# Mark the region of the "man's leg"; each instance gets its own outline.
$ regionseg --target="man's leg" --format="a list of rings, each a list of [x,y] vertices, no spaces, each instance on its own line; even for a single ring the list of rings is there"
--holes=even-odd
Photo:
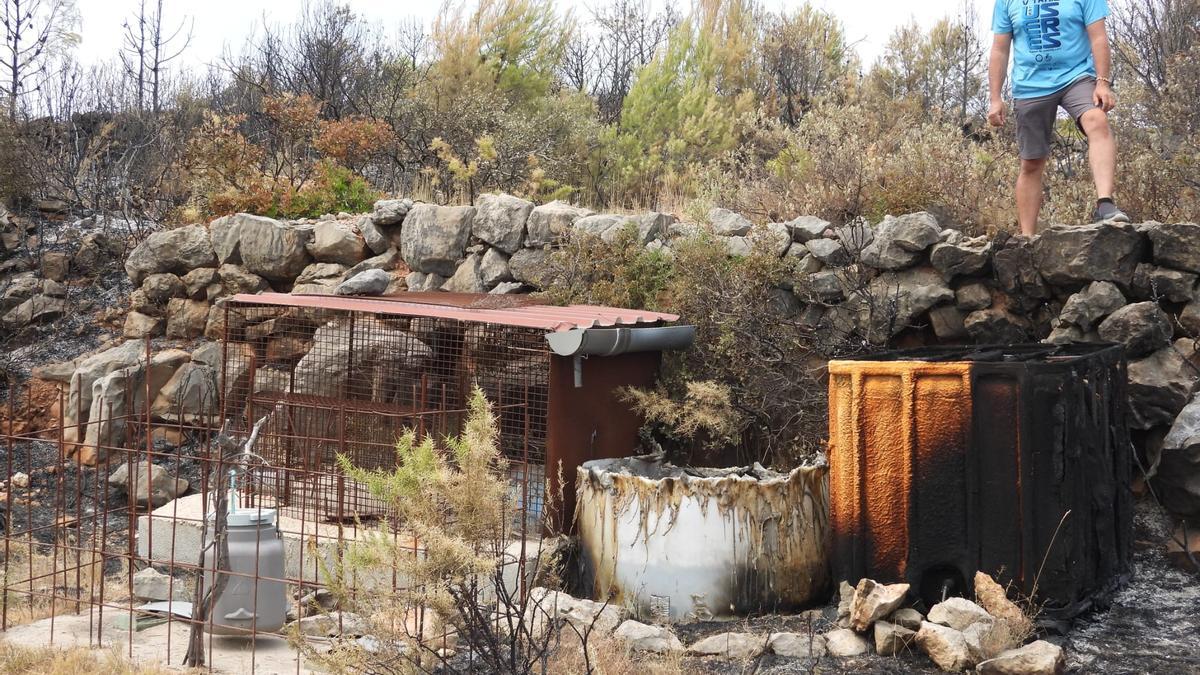
[[[1116,149],[1115,138],[1107,119],[1107,115],[1099,107],[1085,112],[1080,118],[1079,123],[1087,137],[1089,148],[1089,159],[1098,198],[1112,198],[1115,181]]]
[[[1043,178],[1047,157],[1038,159],[1022,159],[1016,186],[1016,192],[1018,219],[1022,234],[1033,237],[1037,232],[1037,224],[1043,196]]]

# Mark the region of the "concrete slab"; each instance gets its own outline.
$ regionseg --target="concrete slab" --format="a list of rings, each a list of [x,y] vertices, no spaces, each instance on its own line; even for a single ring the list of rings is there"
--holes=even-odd
[[[112,649],[142,665],[160,664],[174,670],[184,670],[182,662],[187,649],[189,626],[181,622],[157,626],[130,634],[128,630],[113,628],[113,620],[119,615],[128,616],[127,612],[105,607],[103,623],[97,610],[87,613],[55,616],[51,630],[51,618],[12,628],[0,635],[0,639],[27,645],[52,645],[60,647],[99,647]],[[282,636],[262,635],[255,640],[212,636],[209,660],[213,672],[225,674],[289,675],[327,672],[303,657]],[[326,647],[323,643],[317,643],[318,650]]]

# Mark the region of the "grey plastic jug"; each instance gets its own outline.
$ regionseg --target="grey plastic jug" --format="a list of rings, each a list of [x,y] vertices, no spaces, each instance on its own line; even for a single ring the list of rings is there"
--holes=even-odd
[[[229,551],[228,580],[223,591],[217,599],[206,629],[213,634],[234,635],[279,631],[285,623],[287,604],[286,584],[282,580],[284,576],[284,546],[276,525],[276,512],[272,509],[246,509],[231,511],[227,517],[227,534]],[[205,589],[211,583],[212,572],[205,572]]]

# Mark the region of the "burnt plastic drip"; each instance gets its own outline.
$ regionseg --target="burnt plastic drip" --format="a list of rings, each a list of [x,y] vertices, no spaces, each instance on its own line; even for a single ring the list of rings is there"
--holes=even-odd
[[[1047,617],[1066,620],[1103,603],[1128,574],[1131,553],[1132,506],[1123,351],[1118,345],[1029,345],[933,348],[896,352],[830,364],[830,472],[834,579],[854,582],[865,576],[884,583],[906,581],[928,606],[946,593],[967,595],[976,570],[989,573],[1003,585],[1012,584],[1022,596],[1036,595]]]

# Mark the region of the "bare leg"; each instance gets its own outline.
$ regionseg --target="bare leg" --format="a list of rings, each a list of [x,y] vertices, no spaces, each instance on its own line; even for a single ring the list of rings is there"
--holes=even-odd
[[[1105,113],[1099,109],[1093,109],[1081,116],[1080,123],[1088,139],[1089,149],[1089,159],[1098,198],[1112,198],[1114,189],[1116,157],[1116,143]]]
[[[1037,223],[1042,201],[1042,191],[1044,170],[1047,162],[1046,158],[1030,160],[1022,160],[1016,186],[1016,192],[1018,219],[1022,234],[1032,236],[1037,233]]]

